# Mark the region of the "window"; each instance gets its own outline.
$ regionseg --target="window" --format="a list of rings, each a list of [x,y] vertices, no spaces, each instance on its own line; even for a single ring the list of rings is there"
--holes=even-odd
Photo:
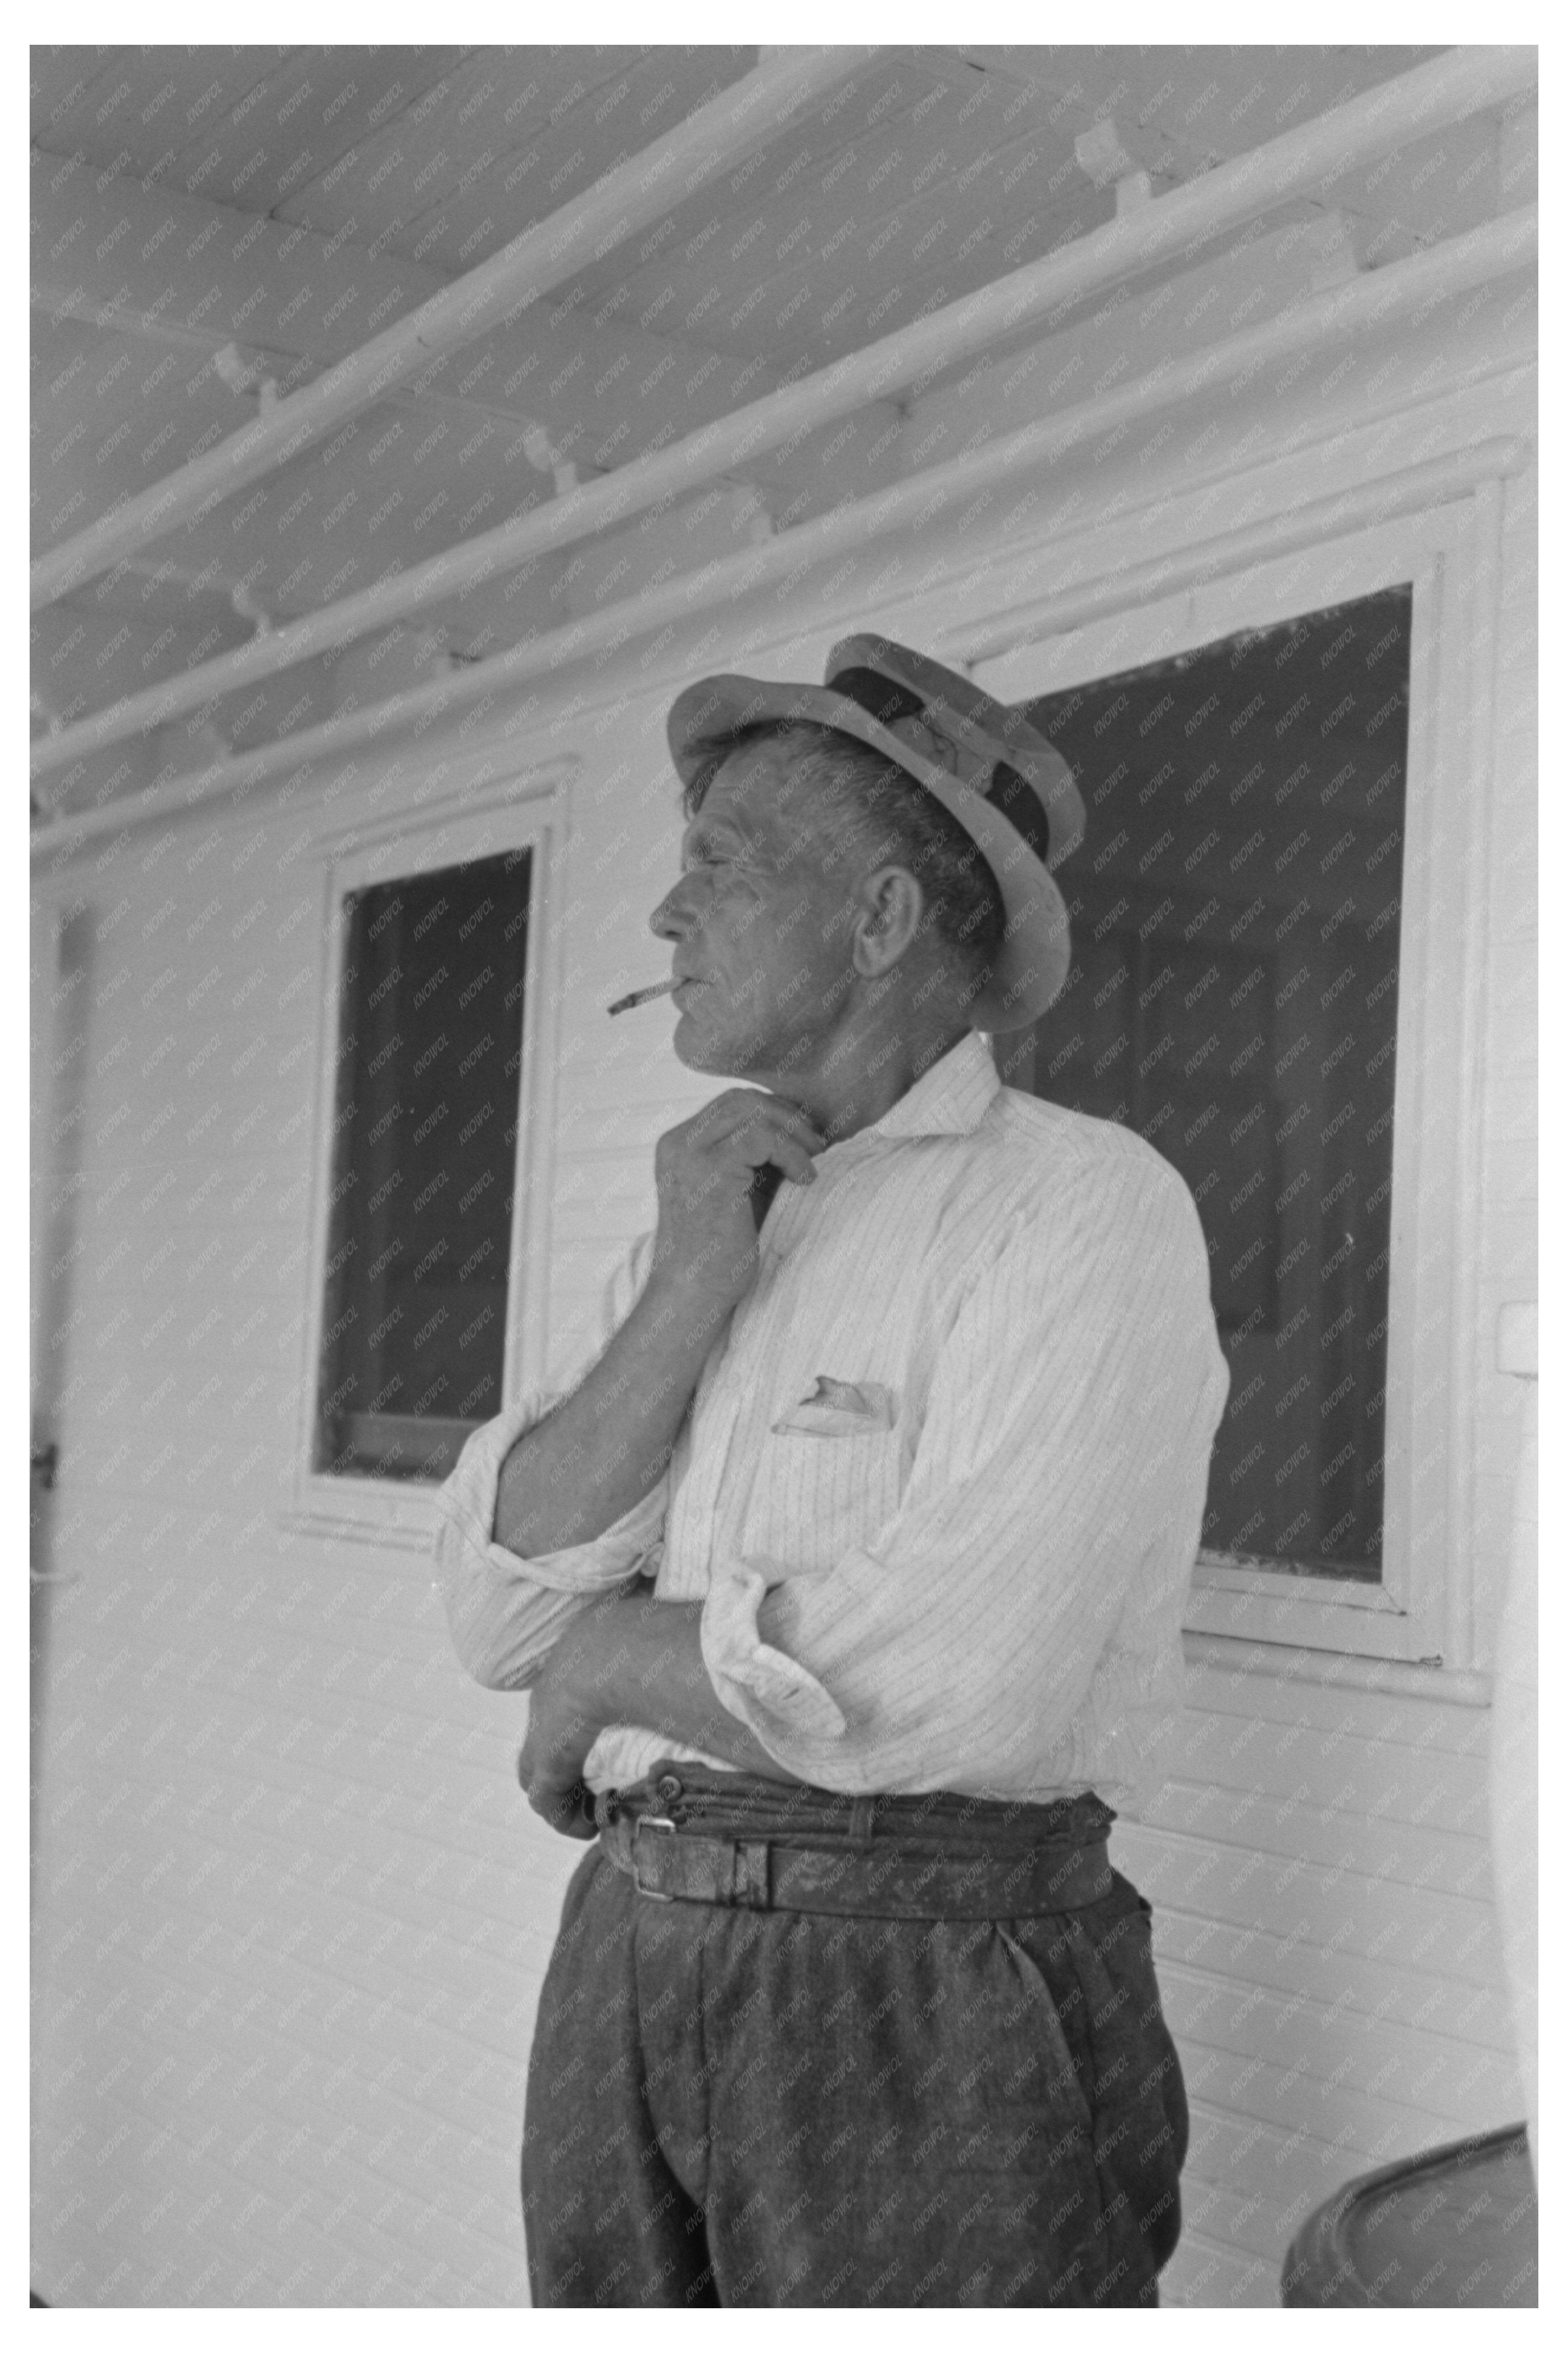
[[[1382,1577],[1384,1399],[1411,606],[1406,586],[1303,615],[1032,703],[1030,711],[1076,771],[1090,818],[1084,848],[1061,871],[1074,926],[1069,984],[1038,1030],[1012,1046],[1009,1079],[1057,1102],[1133,1126],[1178,1167],[1194,1193],[1209,1247],[1213,1297],[1232,1383],[1211,1473],[1204,1540],[1210,1555],[1373,1582]]]
[[[351,891],[342,902],[346,927],[315,1468],[335,1472],[444,1479],[469,1431],[500,1409],[524,1015],[531,855],[523,848]]]
[[[446,772],[447,797],[377,830],[323,843],[320,1056],[314,1237],[301,1306],[298,1447],[289,1526],[421,1550],[429,1541],[437,1492],[469,1432],[543,1377],[548,1353],[549,1182],[559,996],[545,952],[552,851],[575,759],[561,759],[520,776],[477,752]]]
[[[1489,1523],[1479,1485],[1481,1025],[1485,1020],[1497,648],[1504,479],[1528,458],[1523,441],[1479,440],[1429,464],[1429,446],[1369,430],[1324,454],[1272,460],[1235,489],[1241,522],[1215,536],[1213,490],[1201,488],[1052,549],[1058,585],[1042,593],[1037,567],[986,576],[991,608],[947,643],[989,692],[1037,709],[1081,770],[1089,832],[1058,875],[1075,915],[1074,982],[1034,1038],[997,1040],[1010,1078],[1145,1128],[1199,1196],[1232,1387],[1185,1621],[1190,1631],[1465,1670],[1481,1650]],[[1208,688],[1184,701],[1208,664],[1248,691],[1199,717]],[[1349,710],[1331,683],[1355,650],[1363,673]],[[1363,744],[1340,786],[1350,749],[1321,755],[1353,718]]]

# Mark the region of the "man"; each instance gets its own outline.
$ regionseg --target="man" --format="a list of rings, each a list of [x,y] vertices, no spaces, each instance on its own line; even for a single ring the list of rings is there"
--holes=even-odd
[[[982,1037],[1037,1020],[1067,976],[1068,915],[1049,868],[1082,836],[1082,802],[1049,744],[966,681],[882,638],[836,646],[821,689],[719,676],[686,690],[668,720],[688,819],[680,878],[650,919],[672,949],[679,1056],[691,1069],[742,1080],[658,1140],[657,1220],[616,1276],[590,1367],[561,1394],[531,1397],[471,1438],[447,1489],[437,1556],[459,1655],[483,1683],[532,1692],[520,1771],[532,1806],[563,1831],[599,1841],[572,1882],[536,2023],[524,2133],[523,2196],[534,2301],[574,2305],[1151,2304],[1177,2235],[1187,2110],[1152,1972],[1147,1906],[1106,1857],[1110,1809],[1160,1777],[1160,1740],[1181,1703],[1180,1620],[1228,1377],[1216,1340],[1197,1212],[1176,1173],[1135,1135],[1003,1088]]]

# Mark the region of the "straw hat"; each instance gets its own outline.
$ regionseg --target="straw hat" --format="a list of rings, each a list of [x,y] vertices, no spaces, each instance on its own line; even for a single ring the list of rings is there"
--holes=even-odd
[[[681,691],[668,715],[668,740],[676,768],[687,786],[718,768],[741,731],[768,721],[826,725],[878,751],[929,791],[978,846],[996,881],[1006,917],[1005,941],[988,983],[970,1007],[972,1027],[994,1033],[1020,1029],[1039,1018],[1061,991],[1069,965],[1068,909],[1050,871],[1084,839],[1084,807],[1070,770],[1057,750],[1023,715],[931,659],[879,635],[857,635],[833,646],[821,687],[722,674],[703,678]]]

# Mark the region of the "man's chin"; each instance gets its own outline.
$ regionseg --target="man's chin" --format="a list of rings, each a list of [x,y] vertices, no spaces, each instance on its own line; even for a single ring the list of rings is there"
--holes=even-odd
[[[676,1058],[687,1068],[705,1075],[744,1076],[759,1060],[757,1050],[746,1043],[715,1034],[700,1024],[689,1011],[681,1013],[671,1039]]]
[[[699,1072],[716,1072],[721,1070],[723,1059],[719,1041],[695,1023],[689,1013],[682,1013],[672,1034],[671,1042],[676,1057],[686,1067]]]

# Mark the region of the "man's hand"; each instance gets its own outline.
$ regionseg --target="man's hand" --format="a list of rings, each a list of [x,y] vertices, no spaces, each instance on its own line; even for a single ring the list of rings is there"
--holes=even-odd
[[[582,1771],[599,1732],[610,1724],[641,1726],[684,1748],[723,1758],[744,1770],[787,1784],[795,1779],[720,1702],[701,1662],[700,1604],[662,1602],[641,1586],[595,1602],[563,1635],[531,1690],[529,1728],[518,1762],[519,1778],[532,1809],[564,1835],[585,1839],[595,1835]]]
[[[595,1836],[590,1795],[583,1781],[583,1767],[600,1726],[565,1690],[565,1677],[552,1672],[551,1660],[531,1690],[528,1730],[518,1760],[518,1776],[531,1808],[563,1835],[585,1840]]]
[[[746,1293],[755,1277],[759,1255],[751,1190],[759,1170],[770,1166],[800,1185],[815,1181],[812,1155],[825,1148],[826,1139],[797,1106],[756,1088],[732,1088],[658,1138],[654,1164],[659,1209],[652,1282],[678,1286],[680,1295],[713,1310],[731,1307]]]
[[[734,1307],[755,1280],[758,1229],[752,1187],[761,1170],[778,1171],[802,1185],[814,1179],[811,1155],[826,1142],[796,1106],[757,1089],[731,1089],[660,1138],[655,1155],[660,1214],[649,1280],[605,1352],[569,1398],[521,1437],[501,1468],[493,1532],[495,1541],[526,1560],[592,1540],[648,1493],[667,1465],[706,1361]]]

